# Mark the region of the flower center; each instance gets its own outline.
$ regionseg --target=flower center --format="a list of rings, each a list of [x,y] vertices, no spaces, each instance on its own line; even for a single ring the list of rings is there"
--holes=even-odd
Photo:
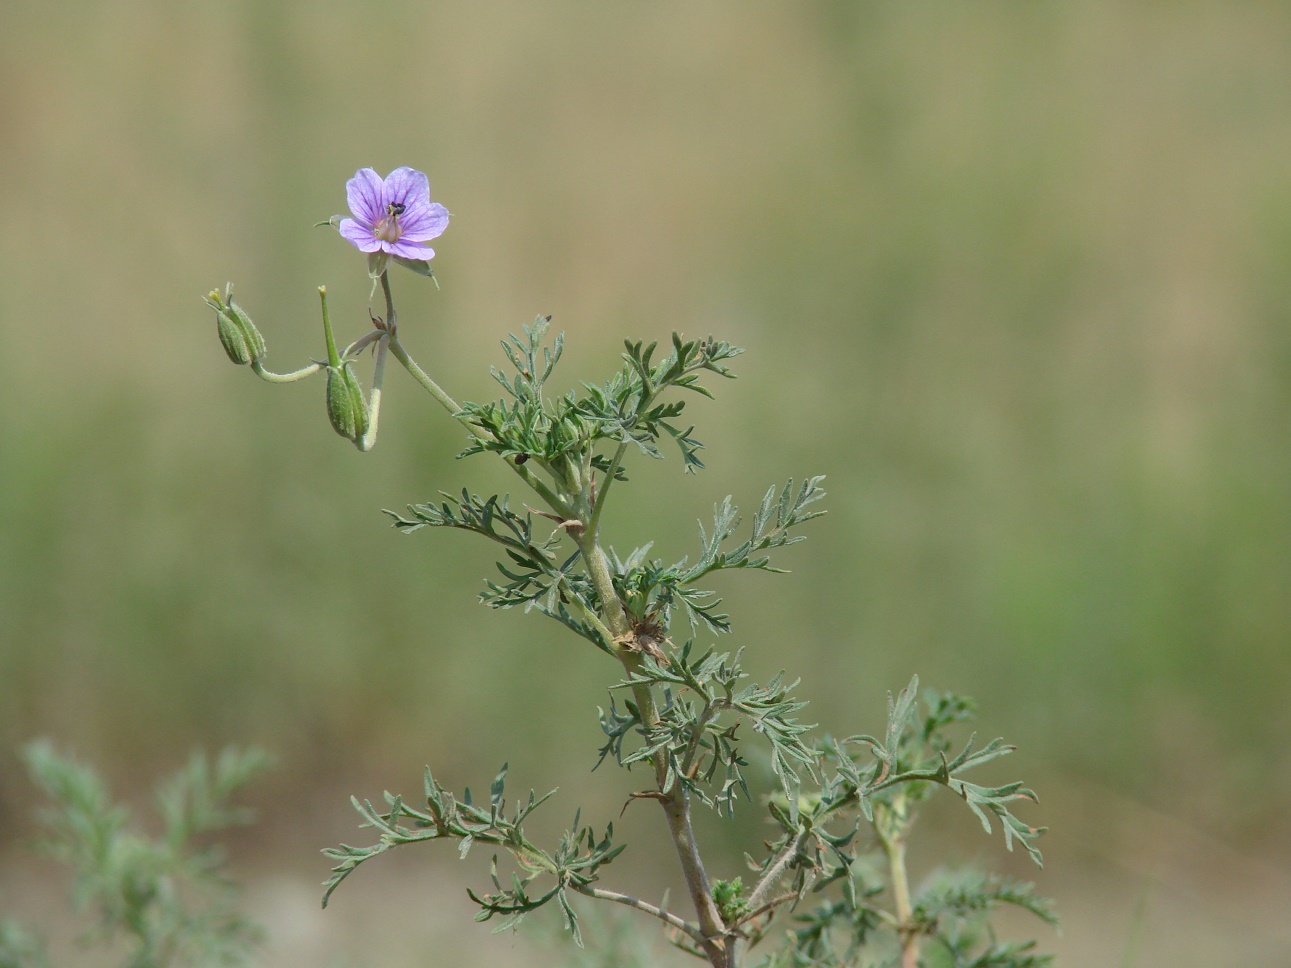
[[[405,204],[396,202],[386,205],[387,214],[377,222],[373,230],[376,238],[389,243],[397,242],[402,234],[402,228],[399,223],[399,218],[406,209]]]

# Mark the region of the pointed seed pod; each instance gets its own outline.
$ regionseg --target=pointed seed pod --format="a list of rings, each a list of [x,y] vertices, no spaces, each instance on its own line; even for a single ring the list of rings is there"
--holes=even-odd
[[[368,414],[361,388],[350,363],[345,363],[341,367],[327,367],[327,410],[332,426],[339,435],[356,442],[368,429]]]

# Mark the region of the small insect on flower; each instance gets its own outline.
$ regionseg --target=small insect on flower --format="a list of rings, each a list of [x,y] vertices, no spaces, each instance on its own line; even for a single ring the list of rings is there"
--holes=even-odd
[[[435,251],[425,244],[443,233],[448,224],[449,214],[443,205],[430,201],[430,189],[426,174],[411,168],[401,166],[383,179],[371,168],[360,169],[347,183],[347,200],[353,217],[341,220],[338,229],[342,236],[361,251],[369,254],[378,253],[416,261],[430,261]]]

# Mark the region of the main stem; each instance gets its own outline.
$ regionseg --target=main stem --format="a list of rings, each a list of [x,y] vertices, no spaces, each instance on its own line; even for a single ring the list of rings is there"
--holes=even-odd
[[[885,823],[876,824],[880,841],[889,863],[889,872],[902,955],[901,968],[918,968],[920,935],[914,921],[906,862],[906,839],[910,822],[906,815],[906,802],[904,794],[898,794],[890,808],[890,815]]]
[[[668,765],[660,759],[654,763],[660,801],[691,899],[696,911],[703,938],[700,945],[713,968],[734,968],[735,946],[715,903],[693,830],[689,798],[683,786],[675,780],[669,790],[664,787]],[[631,635],[631,624],[614,588],[606,556],[599,543],[597,532],[588,527],[578,542],[591,580],[597,591],[606,624],[618,637]],[[633,696],[647,732],[658,726],[660,718],[651,687],[646,682],[635,682],[632,687]],[[634,678],[640,673],[644,661],[642,653],[623,641],[612,643],[623,668]],[[590,501],[584,501],[584,510],[591,510]]]
[[[614,639],[607,643],[631,677],[636,678],[643,668],[643,654],[631,646],[632,625],[615,589],[607,558],[599,542],[599,524],[605,498],[614,476],[613,468],[604,482],[599,498],[593,499],[590,475],[575,482],[557,479],[558,493],[524,466],[505,462],[556,511],[583,526],[580,533],[572,531],[598,596],[605,626]],[[689,798],[680,782],[664,789],[668,764],[661,760],[655,762],[657,792],[699,922],[702,949],[713,968],[735,968],[736,939],[730,935],[715,903],[693,831]],[[398,339],[396,314],[387,273],[380,278],[386,305],[385,327],[390,352],[436,401],[476,437],[489,440],[487,433],[464,417],[461,407],[410,357]],[[660,717],[650,684],[639,681],[632,686],[633,695],[647,733],[659,725]],[[624,447],[620,448],[613,461],[614,468],[622,458]]]

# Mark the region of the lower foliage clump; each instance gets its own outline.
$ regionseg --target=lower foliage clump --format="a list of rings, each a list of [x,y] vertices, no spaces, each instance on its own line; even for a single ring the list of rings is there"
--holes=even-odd
[[[196,968],[245,965],[262,936],[261,929],[238,912],[238,890],[227,874],[223,852],[211,837],[252,819],[250,812],[233,804],[232,797],[269,764],[267,755],[257,750],[226,749],[213,761],[197,752],[184,767],[157,785],[154,798],[160,831],[151,837],[133,823],[129,808],[112,800],[104,783],[93,769],[39,741],[26,748],[25,755],[30,774],[49,802],[37,813],[44,831],[37,847],[72,870],[74,881],[72,899],[77,910],[88,914],[89,925],[80,937],[83,945],[120,953],[121,968]],[[0,923],[0,968],[49,968],[45,941],[13,921]]]

